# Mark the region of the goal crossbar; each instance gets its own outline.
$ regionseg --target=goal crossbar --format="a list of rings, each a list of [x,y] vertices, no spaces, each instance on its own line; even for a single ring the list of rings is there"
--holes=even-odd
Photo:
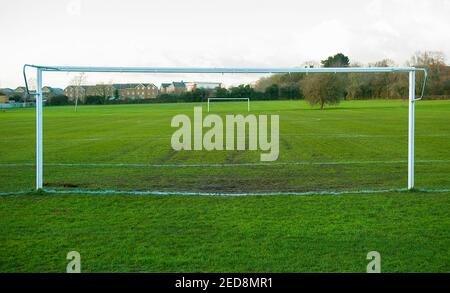
[[[23,67],[23,72],[27,93],[29,94],[26,72],[26,68],[32,68],[36,69],[37,75],[37,85],[35,94],[36,98],[36,189],[43,189],[43,135],[42,112],[43,106],[42,83],[43,72],[88,72],[111,73],[183,73],[196,74],[194,73],[240,74],[262,74],[291,73],[382,73],[403,72],[409,74],[409,98],[408,133],[408,179],[407,188],[411,191],[414,187],[414,148],[415,102],[422,99],[425,87],[427,72],[424,68],[406,67],[347,67],[333,68],[329,67],[319,68],[282,67],[268,68],[213,68],[191,67],[108,67],[74,66],[45,66],[26,64]],[[420,98],[415,97],[416,75],[416,71],[423,71],[424,77],[422,91]]]
[[[327,67],[316,68],[290,67],[233,67],[225,68],[216,67],[212,68],[202,67],[107,67],[85,66],[44,66],[28,64],[25,64],[24,67],[32,67],[44,71],[80,72],[89,72],[112,73],[110,72],[125,73],[234,73],[238,74],[247,73],[302,73],[362,73],[366,72],[370,73],[405,72],[415,71],[419,70],[423,71],[425,69],[412,67]]]

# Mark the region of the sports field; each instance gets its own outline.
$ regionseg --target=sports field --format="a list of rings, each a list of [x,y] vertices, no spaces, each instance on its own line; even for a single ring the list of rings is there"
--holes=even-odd
[[[344,102],[340,106],[324,110],[312,109],[305,102],[296,101],[266,102],[252,102],[252,114],[280,115],[279,157],[276,162],[260,162],[260,151],[174,151],[169,142],[175,129],[170,126],[172,117],[181,113],[193,116],[193,107],[201,104],[165,104],[90,106],[80,107],[77,113],[73,107],[46,107],[44,113],[44,187],[48,189],[117,190],[246,193],[277,192],[340,191],[375,189],[405,188],[407,179],[407,101],[360,101]],[[416,124],[416,179],[418,188],[439,189],[450,188],[450,104],[447,100],[417,103]],[[2,128],[0,162],[1,191],[25,191],[34,188],[35,124],[34,109],[18,109],[0,113]],[[247,113],[246,102],[216,103],[212,104],[212,113],[225,114]]]
[[[64,271],[67,251],[76,250],[82,254],[82,271],[365,271],[367,252],[375,249],[382,254],[382,271],[450,271],[450,101],[424,101],[416,104],[416,185],[418,192],[404,192],[407,181],[407,101],[348,101],[324,110],[312,109],[304,101],[252,101],[252,114],[280,115],[280,156],[276,162],[260,163],[258,151],[173,151],[169,142],[174,129],[169,126],[172,116],[179,114],[193,115],[193,107],[201,104],[168,104],[81,106],[76,113],[72,107],[48,107],[44,109],[44,187],[47,193],[28,194],[34,188],[35,122],[34,109],[17,109],[0,112],[2,132],[0,139],[0,216],[1,220],[0,271]],[[245,101],[212,104],[212,112],[218,114],[247,114]],[[205,196],[206,192],[228,196]],[[154,192],[163,195],[138,195]]]

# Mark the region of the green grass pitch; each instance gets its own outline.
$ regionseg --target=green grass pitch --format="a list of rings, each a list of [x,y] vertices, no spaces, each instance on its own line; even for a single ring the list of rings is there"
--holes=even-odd
[[[76,114],[73,107],[48,107],[44,109],[44,189],[77,193],[27,193],[34,188],[35,124],[34,109],[17,109],[0,112],[1,135],[0,140],[0,272],[65,271],[67,251],[76,250],[81,253],[83,271],[111,271],[230,272],[234,271],[277,272],[341,271],[364,272],[367,264],[366,255],[371,250],[380,251],[382,259],[382,271],[393,272],[450,271],[450,182],[450,101],[422,101],[416,105],[416,184],[418,192],[394,191],[407,187],[407,101],[347,101],[323,111],[311,108],[303,101],[251,102],[252,114],[280,114],[280,155],[275,164],[259,164],[259,151],[207,151],[176,152],[171,149],[170,138],[174,130],[170,125],[172,116],[182,113],[192,116],[194,104],[168,104],[81,106]],[[228,197],[211,196],[82,194],[89,190],[185,192],[252,193],[270,193],[275,195]],[[211,104],[212,113],[223,114],[246,113],[246,101]],[[287,193],[311,192],[331,192],[326,195],[294,196]]]

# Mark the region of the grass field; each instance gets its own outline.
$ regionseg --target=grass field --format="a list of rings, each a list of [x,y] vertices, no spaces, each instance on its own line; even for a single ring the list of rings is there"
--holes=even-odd
[[[49,107],[44,109],[44,183],[47,190],[74,192],[78,194],[45,193],[27,194],[34,186],[34,109],[22,109],[0,112],[2,135],[0,139],[0,218],[0,271],[65,271],[67,251],[76,250],[82,254],[82,271],[365,271],[367,252],[375,249],[382,254],[382,271],[450,271],[450,191],[450,154],[450,101],[426,101],[416,104],[416,187],[429,192],[375,192],[405,188],[407,179],[407,101],[349,101],[323,111],[312,109],[302,101],[282,101],[277,102],[252,102],[252,114],[280,114],[280,157],[275,164],[259,164],[259,152],[218,151],[174,152],[170,147],[171,118],[181,112],[193,116],[193,104],[160,104],[80,107],[76,114],[71,107]],[[88,195],[83,192],[104,190],[133,191],[248,193],[273,193],[279,195],[230,197],[198,196],[175,196]],[[214,103],[213,111],[222,115],[239,112],[245,114],[245,103]],[[343,195],[322,195],[292,196],[286,192],[347,192]]]
[[[81,107],[77,113],[70,107],[49,107],[44,110],[44,182],[46,188],[138,190],[225,192],[282,192],[329,191],[392,188],[405,188],[407,179],[407,101],[356,101],[343,103],[338,107],[322,111],[310,108],[306,103],[297,101],[277,102],[252,102],[252,114],[280,114],[280,158],[273,164],[260,165],[260,151],[187,151],[177,152],[171,149],[170,138],[175,129],[170,127],[170,121],[175,114],[183,113],[193,116],[193,104],[165,104]],[[416,168],[417,188],[450,188],[450,103],[446,101],[418,102],[416,120]],[[34,109],[0,112],[3,129],[0,144],[0,165],[1,191],[31,190],[34,186]],[[213,103],[213,113],[226,114],[238,112],[246,113],[246,103]]]
[[[200,197],[192,196],[48,195],[7,196],[0,198],[1,235],[0,258],[0,271],[45,271],[64,272],[67,265],[66,254],[73,249],[81,253],[82,272],[127,272],[131,271],[170,272],[338,272],[365,272],[367,263],[366,256],[369,251],[375,250],[381,253],[382,272],[450,272],[450,226],[449,215],[450,193],[434,194],[413,194],[391,193],[383,194],[330,196],[325,195],[303,196]]]

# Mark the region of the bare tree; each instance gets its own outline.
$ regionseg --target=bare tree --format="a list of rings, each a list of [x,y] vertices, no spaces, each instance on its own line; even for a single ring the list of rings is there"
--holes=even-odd
[[[374,67],[392,67],[396,66],[396,63],[392,60],[388,58],[386,58],[379,61],[373,63],[369,63],[369,66]]]
[[[85,85],[87,80],[87,78],[86,73],[83,72],[73,78],[70,83],[71,85],[75,86],[75,112],[77,112],[78,99],[82,93],[83,89],[83,85]]]
[[[370,80],[372,81],[372,85],[374,85],[374,93],[371,95],[380,98],[385,98],[390,99],[392,96],[395,97],[398,95],[395,93],[396,89],[400,89],[399,84],[395,84],[398,80],[398,74],[382,73],[371,76]],[[395,67],[396,63],[392,59],[387,58],[380,60],[373,63],[369,63],[369,67]]]
[[[418,51],[412,56],[410,62],[409,60],[408,65],[412,66],[423,67],[432,67],[445,66],[445,56],[443,52],[439,51]]]
[[[37,85],[37,79],[32,77],[28,79],[28,88],[31,93],[36,93]],[[26,92],[25,91],[22,97],[22,101],[26,106],[27,101],[28,93]],[[30,99],[30,101],[31,103],[33,99]]]
[[[442,74],[448,71],[447,67],[445,63],[445,56],[443,52],[437,51],[419,51],[414,54],[414,56],[410,59],[409,64],[410,66],[421,67],[425,67],[428,71],[428,79],[427,86],[425,90],[425,94],[438,95],[445,95],[445,86],[443,86],[448,80],[447,74]],[[424,78],[423,75],[420,77]]]
[[[317,68],[321,67],[321,65],[319,61],[313,60],[308,60],[304,62],[301,65],[301,67],[306,68]]]
[[[96,91],[98,95],[104,98],[105,99],[106,99],[107,91],[107,86],[104,82],[100,82],[100,83],[96,85],[97,91]]]
[[[308,75],[301,81],[305,99],[312,106],[319,104],[321,109],[323,109],[325,104],[329,104],[331,105],[338,104],[345,94],[345,89],[344,78],[340,77],[335,74],[316,74],[314,75]]]

